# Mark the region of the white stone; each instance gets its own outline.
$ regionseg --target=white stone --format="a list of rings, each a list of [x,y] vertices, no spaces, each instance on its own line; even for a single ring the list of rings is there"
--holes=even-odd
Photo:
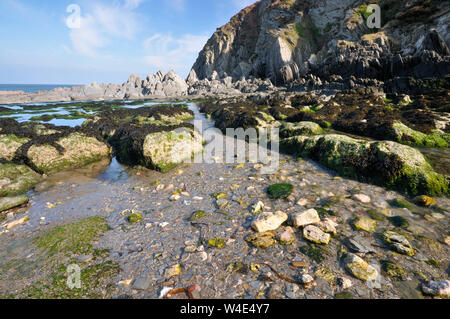
[[[292,219],[294,227],[298,228],[300,227],[318,223],[321,221],[317,211],[315,209],[311,209],[304,212],[292,215]]]
[[[311,225],[304,227],[303,233],[304,237],[304,238],[314,243],[321,244],[329,244],[329,243],[331,239],[331,235],[323,232],[321,229],[315,226]]]
[[[288,218],[287,214],[283,212],[279,211],[275,213],[267,212],[261,213],[254,222],[253,221],[252,228],[256,231],[261,233],[263,232],[272,231],[278,229]]]

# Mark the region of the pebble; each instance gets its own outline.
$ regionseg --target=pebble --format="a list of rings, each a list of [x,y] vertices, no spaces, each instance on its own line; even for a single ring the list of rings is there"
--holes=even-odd
[[[298,201],[297,200],[297,205],[300,206],[306,206],[308,204],[308,200],[303,198],[301,199]]]
[[[367,204],[371,203],[371,198],[369,196],[362,194],[355,194],[354,196],[353,194],[353,199],[362,203]]]
[[[352,280],[346,277],[339,277],[337,280],[338,285],[339,285],[342,290],[346,290],[352,287],[353,285]]]

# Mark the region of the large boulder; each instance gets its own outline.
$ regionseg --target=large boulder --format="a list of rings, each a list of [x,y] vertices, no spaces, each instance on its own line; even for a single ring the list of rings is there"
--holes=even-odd
[[[4,197],[17,195],[25,193],[30,190],[38,183],[41,181],[41,176],[35,172],[27,166],[10,163],[6,163],[4,164],[0,163],[0,197]]]
[[[363,180],[367,180],[380,185],[396,189],[410,195],[419,195],[423,194],[434,195],[449,194],[449,181],[447,176],[436,173],[420,151],[408,146],[389,141],[375,142],[355,139],[347,136],[331,134],[329,135],[299,136],[281,140],[281,149],[289,153],[312,158],[327,167],[335,170],[343,176]]]
[[[98,161],[106,157],[111,157],[111,148],[105,142],[101,141],[95,137],[89,136],[83,133],[78,133],[74,132],[66,136],[63,136],[47,144],[39,144],[31,145],[26,152],[28,164],[32,166],[37,170],[43,173],[48,173],[60,171],[64,169],[81,167]]]

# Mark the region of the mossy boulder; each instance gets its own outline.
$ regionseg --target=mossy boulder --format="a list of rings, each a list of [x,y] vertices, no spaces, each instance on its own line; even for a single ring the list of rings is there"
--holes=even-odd
[[[23,196],[9,197],[0,197],[0,212],[8,210],[22,205],[28,203],[29,199],[27,195],[21,195]]]
[[[132,137],[119,146],[119,158],[126,163],[135,163],[148,168],[164,172],[171,170],[179,164],[191,160],[194,155],[203,151],[203,140],[200,134],[192,128],[185,127],[181,127],[175,130],[161,131],[147,134],[141,141]]]
[[[41,176],[35,172],[30,168],[28,166],[9,163],[3,164],[0,163],[0,197],[11,196],[23,194],[32,189],[35,185],[41,181]]]
[[[60,171],[69,168],[78,168],[98,161],[111,156],[111,148],[104,142],[97,139],[97,138],[88,136],[82,133],[74,133],[61,138],[53,144],[33,145],[29,148],[26,154],[30,165],[34,167],[39,171],[43,173],[51,173]]]
[[[280,131],[280,137],[283,138],[289,138],[301,135],[308,135],[306,136],[323,134],[325,132],[324,131],[321,127],[321,126],[313,122],[300,122],[296,123],[284,123],[281,128]]]
[[[280,146],[284,152],[312,158],[328,168],[333,169],[343,176],[371,182],[383,186],[398,190],[407,194],[413,195],[426,194],[430,196],[448,194],[449,190],[449,178],[435,172],[422,153],[411,147],[390,141],[374,142],[356,139],[346,136],[334,134],[305,137],[299,136],[281,140]]]
[[[284,199],[290,196],[294,189],[293,185],[285,183],[278,183],[280,184],[275,184],[270,186],[267,191],[268,191],[269,197],[273,199]]]

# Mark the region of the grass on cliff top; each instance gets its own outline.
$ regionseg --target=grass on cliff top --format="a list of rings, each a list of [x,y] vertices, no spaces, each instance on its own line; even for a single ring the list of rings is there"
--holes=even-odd
[[[46,250],[53,254],[60,253],[68,255],[75,254],[88,254],[92,252],[93,248],[92,244],[105,232],[110,229],[104,217],[94,216],[81,220],[81,221],[56,227],[40,236],[35,239],[35,242],[37,246]]]

